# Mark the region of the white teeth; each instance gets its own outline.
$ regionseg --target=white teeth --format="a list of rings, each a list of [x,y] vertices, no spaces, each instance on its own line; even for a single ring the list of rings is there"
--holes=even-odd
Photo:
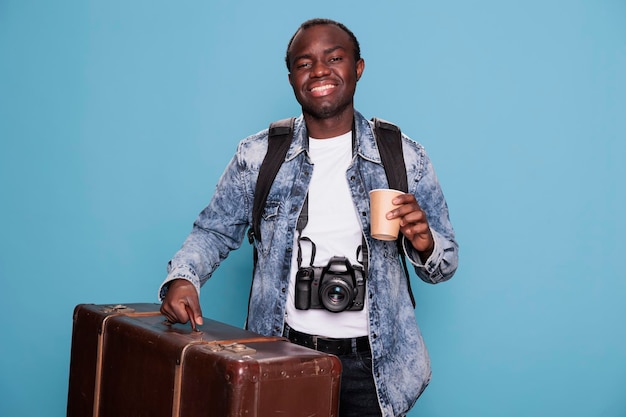
[[[311,89],[312,92],[319,91],[327,90],[328,89],[336,87],[333,85],[322,85],[324,86],[315,87]]]

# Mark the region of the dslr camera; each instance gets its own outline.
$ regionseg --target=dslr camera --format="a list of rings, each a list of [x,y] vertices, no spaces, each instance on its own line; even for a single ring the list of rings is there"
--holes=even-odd
[[[346,257],[332,257],[325,267],[301,267],[297,272],[295,286],[295,307],[300,310],[317,309],[324,308],[331,312],[352,311],[362,310],[364,306],[365,294],[365,274],[363,268],[358,265],[352,265]]]

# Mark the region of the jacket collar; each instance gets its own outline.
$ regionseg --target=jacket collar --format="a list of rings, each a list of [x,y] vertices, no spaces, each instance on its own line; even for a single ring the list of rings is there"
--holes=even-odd
[[[364,118],[356,109],[354,115],[355,120],[356,138],[356,153],[364,159],[380,164],[381,160],[373,131],[373,123]],[[303,116],[301,115],[294,121],[294,136],[290,147],[286,156],[286,160],[290,160],[294,158],[302,152],[308,152],[308,134]]]

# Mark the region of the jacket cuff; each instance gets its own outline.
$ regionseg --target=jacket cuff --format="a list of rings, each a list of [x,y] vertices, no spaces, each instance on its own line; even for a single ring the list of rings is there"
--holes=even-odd
[[[415,267],[420,268],[426,273],[432,282],[439,282],[444,277],[439,267],[443,259],[445,242],[445,238],[431,228],[434,244],[433,251],[427,260],[424,263],[420,258],[419,252],[414,248],[409,240],[405,237],[403,237],[402,242],[403,249],[410,263],[414,265]]]
[[[195,271],[192,267],[184,265],[180,265],[174,267],[168,266],[169,273],[166,279],[161,285],[159,289],[158,296],[159,300],[162,302],[169,289],[169,286],[172,281],[178,279],[185,279],[193,284],[199,297],[200,291],[200,281]]]

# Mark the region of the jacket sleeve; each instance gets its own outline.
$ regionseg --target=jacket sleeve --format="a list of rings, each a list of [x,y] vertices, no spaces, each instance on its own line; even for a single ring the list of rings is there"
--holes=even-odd
[[[159,300],[163,299],[172,280],[181,278],[186,279],[193,283],[199,295],[202,286],[231,251],[240,247],[249,222],[248,218],[251,206],[250,195],[246,191],[245,173],[235,155],[226,168],[217,185],[213,196],[209,204],[199,215],[195,221],[191,231],[180,249],[169,262],[167,268],[168,275],[159,289]]]
[[[448,280],[454,275],[458,265],[458,245],[455,239],[455,234],[449,218],[448,207],[430,159],[424,152],[422,165],[418,171],[419,175],[414,179],[416,184],[414,194],[419,205],[425,211],[434,240],[434,251],[425,263],[421,261],[418,253],[407,238],[403,238],[403,247],[408,259],[414,266],[416,273],[423,281],[434,284]]]

